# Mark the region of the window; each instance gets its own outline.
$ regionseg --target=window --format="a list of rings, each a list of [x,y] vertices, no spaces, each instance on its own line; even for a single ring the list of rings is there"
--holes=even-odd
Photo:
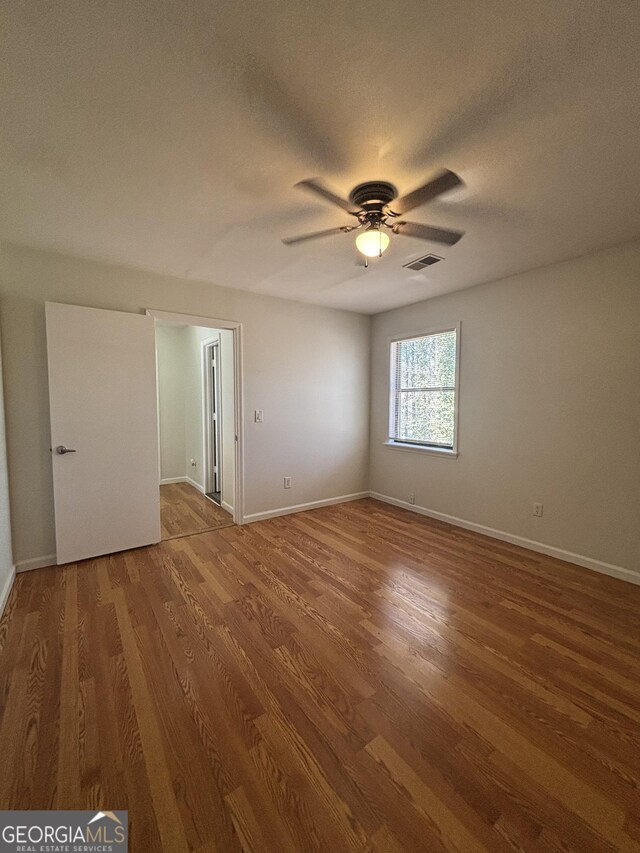
[[[456,452],[456,424],[459,327],[391,342],[391,393],[389,443],[401,444],[452,452]]]

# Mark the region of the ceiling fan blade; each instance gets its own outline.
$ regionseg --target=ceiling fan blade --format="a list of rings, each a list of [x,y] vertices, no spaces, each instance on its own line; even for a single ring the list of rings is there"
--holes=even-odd
[[[305,188],[319,195],[330,202],[336,205],[345,211],[353,215],[357,215],[360,211],[358,207],[343,199],[332,192],[318,179],[309,179],[298,182],[295,186]]]
[[[454,245],[463,236],[464,232],[438,228],[423,224],[403,221],[394,223],[391,227],[394,233],[401,234],[407,236],[443,243],[449,245]]]
[[[310,240],[340,233],[341,232],[347,233],[359,227],[360,226],[340,226],[334,228],[313,232],[289,238],[285,238],[281,241],[286,245],[291,245]]]
[[[444,170],[436,177],[424,185],[418,188],[412,192],[398,199],[393,200],[388,207],[391,212],[395,215],[401,215],[464,183],[457,174],[449,170]]]

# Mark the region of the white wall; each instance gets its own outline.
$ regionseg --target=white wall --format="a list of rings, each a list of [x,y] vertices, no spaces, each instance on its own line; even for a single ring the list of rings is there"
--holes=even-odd
[[[9,593],[14,575],[11,540],[9,500],[6,445],[5,440],[5,424],[3,398],[2,362],[0,356],[0,615],[1,615]]]
[[[4,341],[8,457],[15,562],[19,563],[55,552],[49,431],[44,314],[44,300],[139,312],[149,308],[238,321],[243,324],[244,341],[245,469],[245,513],[249,515],[360,492],[368,489],[369,334],[370,318],[358,314],[317,307],[189,280],[178,279],[5,244],[0,255],[1,331]],[[265,424],[253,424],[253,409],[264,408]],[[292,476],[292,490],[283,490],[283,476]]]
[[[640,573],[640,243],[634,243],[378,315],[372,326],[372,404],[370,482],[373,491],[405,502],[415,492],[417,505]],[[385,447],[388,419],[388,336],[448,327],[462,321],[459,441],[459,459],[447,459]],[[532,517],[532,502],[544,502],[543,518]]]
[[[188,368],[185,378],[185,467],[187,475],[202,489],[205,484],[203,449],[203,393],[202,358],[199,329],[195,327],[186,327],[185,349]],[[217,332],[212,329],[208,329],[207,334],[203,334],[202,338],[217,336]],[[191,466],[190,459],[195,461],[195,467]]]
[[[187,370],[186,327],[158,325],[156,327],[156,343],[158,382],[158,395],[161,480],[184,478],[186,473],[185,408],[185,374]]]

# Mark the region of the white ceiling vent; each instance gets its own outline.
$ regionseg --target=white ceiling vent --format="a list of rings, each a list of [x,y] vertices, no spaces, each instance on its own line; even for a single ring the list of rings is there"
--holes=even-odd
[[[437,263],[443,260],[443,258],[434,254],[430,254],[403,265],[404,268],[420,271],[427,267]]]

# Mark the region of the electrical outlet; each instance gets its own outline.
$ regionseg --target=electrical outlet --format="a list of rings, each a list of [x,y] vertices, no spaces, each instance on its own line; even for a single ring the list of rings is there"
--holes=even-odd
[[[543,515],[543,504],[541,503],[534,503],[533,506],[533,515],[536,517],[542,517]]]
[[[197,467],[197,464],[195,459],[191,458],[190,461],[191,467]]]
[[[254,419],[255,423],[263,423],[264,421],[264,417],[263,410],[255,410],[254,413]]]
[[[291,477],[286,476],[288,477],[284,477],[284,489],[290,489],[291,487]]]
[[[409,502],[411,505],[415,505],[415,494],[413,493],[412,492],[409,496]]]

